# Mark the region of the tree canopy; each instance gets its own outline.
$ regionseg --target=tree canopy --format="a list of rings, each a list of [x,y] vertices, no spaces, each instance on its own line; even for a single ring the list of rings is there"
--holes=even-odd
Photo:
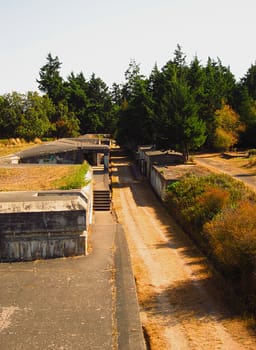
[[[225,67],[219,58],[215,59],[209,58],[204,65],[197,56],[187,63],[187,57],[178,44],[171,57],[161,69],[155,64],[149,76],[145,76],[141,73],[140,66],[135,60],[131,60],[124,74],[125,81],[121,84],[115,83],[110,87],[100,78],[93,73],[87,79],[82,72],[77,74],[72,71],[65,79],[61,75],[62,64],[58,57],[49,53],[46,58],[46,62],[39,71],[38,86],[41,93],[31,92],[24,94],[13,92],[0,96],[0,138],[21,137],[31,140],[35,137],[69,137],[89,133],[108,133],[113,135],[121,146],[134,150],[141,144],[153,144],[162,149],[173,149],[182,151],[186,160],[191,151],[204,148],[210,150],[233,146],[256,148],[255,134],[256,130],[256,65],[252,64],[243,78],[237,82],[229,67]]]

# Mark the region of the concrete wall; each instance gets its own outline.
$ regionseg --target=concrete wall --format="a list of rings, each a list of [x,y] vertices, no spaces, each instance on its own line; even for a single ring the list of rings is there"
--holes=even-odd
[[[0,244],[0,259],[2,262],[21,261],[27,261],[39,259],[45,259],[63,257],[82,255],[85,255],[86,251],[86,236],[78,235],[70,236],[66,234],[55,236],[49,233],[49,235],[45,237],[41,235],[36,237],[34,233],[32,237],[28,237],[28,235],[22,236],[9,236],[1,237]]]
[[[165,196],[166,189],[169,184],[171,181],[166,180],[159,171],[158,169],[153,166],[151,170],[150,179],[150,183],[154,190],[161,200],[164,200]]]
[[[147,168],[146,171],[148,179],[149,178],[150,178],[153,165],[169,165],[180,164],[184,163],[184,159],[182,154],[177,152],[168,151],[164,152],[160,151],[146,151],[145,154],[145,160]]]
[[[167,165],[180,164],[184,163],[184,159],[182,154],[178,152],[172,151],[171,150],[167,151],[155,150],[154,146],[141,146],[138,148],[137,157],[137,164],[139,167],[141,174],[149,179],[151,178],[151,171],[153,166],[156,165]]]
[[[88,199],[85,192],[73,191],[58,192],[51,191],[47,192],[8,192],[0,194],[0,261],[14,261],[61,257],[76,255],[85,255],[87,252],[87,229],[89,224],[87,221],[89,217],[88,210]]]

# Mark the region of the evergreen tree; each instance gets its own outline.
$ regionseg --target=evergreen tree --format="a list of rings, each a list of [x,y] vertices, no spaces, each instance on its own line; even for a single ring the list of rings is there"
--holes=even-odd
[[[85,78],[82,72],[80,74],[76,75],[72,72],[68,77],[66,82],[64,83],[65,91],[65,100],[68,106],[68,110],[76,116],[79,121],[80,129],[80,134],[84,134],[88,131],[85,126],[85,121],[87,117],[87,109],[89,105],[88,90],[88,83]]]
[[[222,104],[222,101],[231,105],[233,105],[233,93],[236,85],[234,76],[233,75],[228,68],[224,67],[219,59],[217,62],[208,57],[208,61],[204,71],[205,75],[203,89],[203,99],[202,104],[200,110],[200,117],[206,122],[207,128],[207,145],[210,149],[213,145],[214,131],[214,114],[216,110],[221,108]]]
[[[109,91],[107,86],[101,78],[95,76],[95,74],[93,73],[88,83],[88,95],[89,103],[87,109],[87,116],[85,122],[88,124],[84,127],[90,132],[99,133],[113,133],[115,128],[115,123],[113,120],[113,113],[111,95]]]
[[[243,87],[246,87],[249,95],[253,100],[256,100],[256,63],[254,64],[252,64],[248,70],[245,76],[241,81]]]
[[[130,149],[135,150],[139,144],[151,143],[153,141],[152,137],[153,133],[153,114],[152,109],[153,105],[150,93],[148,80],[141,75],[139,65],[137,65],[135,61],[131,61],[128,69],[125,74],[126,80],[122,90],[123,100],[122,106],[119,112],[119,119],[117,140],[120,144],[125,146]]]
[[[178,80],[173,80],[171,83],[169,98],[165,100],[166,106],[166,120],[164,125],[162,125],[169,147],[180,150],[183,154],[185,162],[187,161],[189,156],[189,152],[198,148],[205,142],[205,130],[206,132],[205,123],[198,117],[198,106],[195,101],[190,89],[186,82]]]
[[[48,95],[56,105],[62,100],[64,96],[62,95],[64,94],[63,87],[63,80],[60,75],[60,70],[62,62],[61,64],[57,55],[54,59],[51,54],[52,53],[49,53],[46,59],[47,59],[47,63],[40,69],[39,75],[40,79],[37,80],[39,89],[43,92],[47,93]]]
[[[242,121],[245,126],[245,130],[240,135],[239,146],[245,148],[255,148],[256,146],[255,133],[256,135],[256,101],[249,94],[247,87],[241,81],[237,86],[234,93],[235,109],[240,116],[241,123]]]

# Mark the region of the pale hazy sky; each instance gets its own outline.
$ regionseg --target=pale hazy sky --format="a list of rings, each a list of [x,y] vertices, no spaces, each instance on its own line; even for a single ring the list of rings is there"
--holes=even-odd
[[[36,80],[39,76],[39,70],[46,62],[46,56],[50,51],[53,56],[57,56],[62,63],[61,76],[65,79],[72,70],[76,75],[82,71],[88,80],[93,72],[111,86],[113,82],[120,83],[124,82],[124,73],[132,59],[139,63],[143,74],[149,75],[155,63],[161,68],[172,57],[178,43],[187,56],[188,64],[196,54],[204,65],[208,57],[215,59],[219,57],[224,65],[229,67],[238,79],[244,76],[250,65],[256,61],[256,46],[255,42],[256,26],[256,0],[107,0],[0,0],[0,94],[15,91],[24,93],[31,90],[38,90]]]

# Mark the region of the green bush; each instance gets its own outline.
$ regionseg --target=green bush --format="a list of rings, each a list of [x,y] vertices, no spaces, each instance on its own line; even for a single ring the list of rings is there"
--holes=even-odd
[[[89,167],[88,163],[85,163],[72,168],[72,172],[67,176],[61,179],[56,185],[59,189],[66,190],[75,189],[79,189],[85,186],[88,182],[89,181],[85,179],[85,176],[88,171]]]
[[[206,176],[198,177],[194,175],[187,175],[179,181],[175,182],[167,187],[166,202],[167,207],[174,212],[177,219],[182,225],[187,230],[191,233],[200,231],[205,223],[210,220],[222,210],[227,205],[234,208],[238,202],[243,199],[250,198],[252,195],[241,182],[233,180],[230,176],[223,174],[212,174]]]
[[[166,197],[166,204],[169,211],[173,215],[186,231],[197,243],[204,252],[212,259],[216,266],[226,277],[233,285],[234,288],[247,304],[251,310],[256,312],[256,201],[255,193],[251,191],[242,183],[234,179],[227,175],[216,174],[201,177],[188,176],[168,186]]]

